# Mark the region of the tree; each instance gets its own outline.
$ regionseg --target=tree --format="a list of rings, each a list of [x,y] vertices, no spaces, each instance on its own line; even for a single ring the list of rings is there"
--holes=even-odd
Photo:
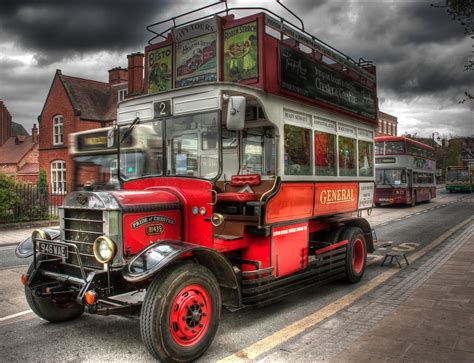
[[[464,30],[464,34],[468,36],[472,39],[474,39],[474,0],[446,0],[446,5],[441,5],[431,4],[432,7],[439,8],[444,8],[453,21],[458,21]],[[474,94],[470,91],[465,91],[463,98],[458,102],[461,103],[474,100]],[[474,71],[474,61],[472,57],[468,61],[464,66],[465,71]],[[474,50],[470,52],[474,54]]]

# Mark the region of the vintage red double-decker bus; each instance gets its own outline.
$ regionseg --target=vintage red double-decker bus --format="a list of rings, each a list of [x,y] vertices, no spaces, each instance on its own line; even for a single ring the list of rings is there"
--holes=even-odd
[[[434,149],[430,146],[403,136],[382,136],[375,138],[375,145],[376,185],[374,201],[377,206],[381,204],[404,204],[415,206],[416,203],[425,201],[430,202],[436,195],[436,183],[435,178],[436,166],[433,153]]]
[[[197,21],[180,24],[176,16],[170,34],[155,32],[165,40],[146,47],[146,69],[148,94],[130,98],[119,105],[117,125],[107,133],[106,148],[116,150],[118,190],[93,189],[99,184],[86,180],[80,183],[83,189],[66,195],[61,211],[59,235],[53,237],[46,231],[35,231],[31,239],[18,246],[17,256],[34,256],[33,263],[23,279],[26,297],[33,311],[46,320],[60,322],[76,318],[84,312],[99,314],[139,313],[142,338],[152,356],[164,360],[191,361],[202,355],[211,343],[219,325],[222,306],[232,309],[267,304],[303,288],[313,287],[339,279],[356,282],[364,275],[367,253],[375,250],[371,227],[360,211],[372,208],[374,188],[374,132],[377,108],[375,70],[369,62],[356,62],[270,11],[237,19],[227,7],[224,11]],[[143,301],[131,302],[114,296],[146,290]],[[187,68],[187,74],[174,72],[184,64]],[[211,46],[217,47],[214,58],[209,60]],[[207,55],[206,62],[202,62],[203,48]]]

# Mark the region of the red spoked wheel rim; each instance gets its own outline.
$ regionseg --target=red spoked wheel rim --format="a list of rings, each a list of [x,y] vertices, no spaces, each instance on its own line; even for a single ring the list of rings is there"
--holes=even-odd
[[[173,340],[178,344],[182,346],[190,346],[196,343],[203,337],[209,326],[210,321],[211,301],[208,293],[202,286],[196,285],[188,285],[179,292],[174,299],[171,306],[170,319],[170,329]]]
[[[354,242],[353,246],[352,257],[352,264],[354,273],[358,274],[362,271],[364,264],[365,257],[364,250],[364,242],[360,239],[356,239]]]

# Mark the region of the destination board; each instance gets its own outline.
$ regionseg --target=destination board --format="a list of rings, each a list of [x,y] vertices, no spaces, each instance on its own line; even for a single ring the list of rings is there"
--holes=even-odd
[[[339,72],[327,65],[321,63],[308,55],[280,43],[279,47],[280,69],[280,85],[281,89],[293,92],[307,98],[317,100],[355,114],[372,120],[376,120],[376,98],[375,91],[367,88],[353,79]]]

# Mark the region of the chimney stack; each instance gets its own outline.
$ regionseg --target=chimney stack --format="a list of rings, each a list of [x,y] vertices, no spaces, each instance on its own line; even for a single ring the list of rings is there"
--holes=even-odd
[[[36,125],[37,124],[34,124],[32,130],[32,140],[34,143],[38,143],[38,129]]]
[[[128,81],[128,70],[124,68],[120,67],[116,67],[109,70],[109,84],[112,85],[124,83]]]
[[[134,53],[127,55],[128,61],[128,96],[135,96],[140,95],[144,93],[143,89],[144,83],[144,53]]]
[[[0,99],[0,146],[2,145],[11,137],[12,119],[11,115],[5,105],[3,101],[3,100]]]

